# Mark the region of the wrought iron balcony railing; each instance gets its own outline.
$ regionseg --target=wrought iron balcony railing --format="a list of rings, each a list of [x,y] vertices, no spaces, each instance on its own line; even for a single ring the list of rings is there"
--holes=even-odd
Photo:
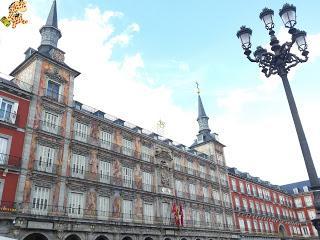
[[[4,109],[0,109],[0,122],[3,122],[15,125],[18,121],[19,115],[16,114],[18,113],[7,111],[2,110]]]
[[[57,135],[61,135],[63,131],[63,128],[55,124],[45,121],[41,121],[43,120],[39,121],[39,129],[43,131]]]
[[[14,156],[1,153],[0,154],[0,167],[12,167],[19,168],[21,165],[21,158],[19,157]]]

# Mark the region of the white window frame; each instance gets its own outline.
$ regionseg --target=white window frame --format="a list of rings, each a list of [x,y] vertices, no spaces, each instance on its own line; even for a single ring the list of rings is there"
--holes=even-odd
[[[3,165],[8,164],[9,157],[11,145],[12,137],[7,135],[1,134],[0,135],[0,139],[5,139],[2,141],[0,141],[0,165]]]
[[[100,133],[100,141],[101,147],[106,148],[104,149],[109,149],[109,151],[112,147],[113,141],[113,134],[107,131],[101,130]]]
[[[134,149],[135,151],[134,141],[124,138],[122,140],[122,153],[128,156],[134,156]]]
[[[108,161],[100,160],[99,163],[99,168],[100,182],[107,183],[109,184],[110,183],[111,175],[111,163]]]
[[[77,153],[72,153],[71,166],[71,175],[72,177],[81,178],[85,178],[86,168],[87,161],[87,157],[83,155],[75,154]]]
[[[196,189],[194,184],[190,183],[189,185],[189,189],[190,197],[192,200],[196,200]]]
[[[3,189],[4,189],[5,179],[0,179],[0,203],[2,201]]]
[[[41,127],[44,131],[55,134],[59,134],[58,133],[60,122],[60,115],[56,113],[48,111],[49,110],[45,110],[43,111],[42,120],[42,125]]]
[[[126,222],[132,222],[133,216],[133,205],[132,201],[128,200],[123,200],[123,205],[122,203],[123,207],[123,221]]]
[[[131,168],[126,167],[122,167],[122,174],[123,182],[123,186],[128,188],[132,188],[133,184],[133,169]]]
[[[151,162],[151,160],[153,156],[153,152],[152,148],[148,147],[149,146],[142,145],[141,148],[141,159],[147,162]]]
[[[105,196],[98,196],[97,201],[98,202],[97,205],[98,215],[97,213],[98,219],[102,219],[104,220],[109,218],[110,206],[110,198]]]
[[[144,222],[148,224],[153,224],[154,216],[154,207],[152,203],[144,203],[143,209],[144,217]]]
[[[50,193],[51,189],[49,188],[37,186],[33,186],[32,191],[32,198],[31,209],[32,209],[31,213],[37,215],[47,215],[48,213],[49,204],[50,198]]]
[[[11,99],[3,98],[5,97],[0,97],[0,111],[3,111],[3,117],[0,118],[0,121],[3,121],[8,122],[12,124],[15,124],[18,111],[19,103],[16,101]],[[2,110],[2,103],[5,102],[6,102],[6,106],[5,109]],[[7,109],[9,104],[11,105],[11,108],[10,113]],[[8,113],[9,115],[9,116],[5,114]]]
[[[147,191],[151,192],[152,191],[153,177],[151,173],[147,172],[143,172],[142,174],[143,186],[143,190],[145,191]]]
[[[194,162],[188,161],[187,162],[187,170],[188,174],[193,175],[194,174],[193,163]]]
[[[70,191],[68,195],[68,216],[72,217],[81,218],[83,215],[84,211],[84,194],[79,192]]]
[[[57,152],[56,154],[57,149],[50,147],[42,145],[38,145],[38,154],[36,166],[38,171],[41,171],[51,173],[53,172],[53,167],[55,163],[56,156]]]
[[[79,141],[83,142],[87,142],[88,140],[90,129],[89,125],[86,124],[81,122],[76,121],[74,124],[74,138]]]

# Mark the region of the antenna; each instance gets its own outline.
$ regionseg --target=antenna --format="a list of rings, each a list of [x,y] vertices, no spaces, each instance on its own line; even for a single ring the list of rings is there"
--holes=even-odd
[[[165,122],[160,119],[157,123],[157,132],[158,134],[163,136],[164,135],[164,131],[166,124]]]

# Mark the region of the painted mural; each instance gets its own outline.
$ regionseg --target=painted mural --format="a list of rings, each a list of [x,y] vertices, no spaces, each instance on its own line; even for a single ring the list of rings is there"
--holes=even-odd
[[[142,200],[140,195],[141,194],[137,195],[137,197],[134,202],[134,216],[136,220],[142,220],[143,212],[143,205]]]
[[[112,171],[113,173],[114,183],[118,185],[121,185],[122,181],[122,178],[121,165],[120,161],[118,159],[114,161],[113,166],[113,171]]]
[[[121,214],[121,199],[120,194],[117,190],[117,192],[115,192],[112,206],[112,216],[115,218],[120,218]]]
[[[134,182],[137,189],[142,189],[142,172],[140,168],[140,164],[137,164],[134,170]]]
[[[91,191],[87,194],[86,209],[86,214],[90,216],[95,216],[96,210],[96,192],[93,190],[89,190]]]

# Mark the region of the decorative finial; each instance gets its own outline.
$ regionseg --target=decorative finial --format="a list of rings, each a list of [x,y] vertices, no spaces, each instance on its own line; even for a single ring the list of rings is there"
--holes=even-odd
[[[199,96],[200,94],[199,83],[197,81],[195,82],[197,87],[197,92]]]

